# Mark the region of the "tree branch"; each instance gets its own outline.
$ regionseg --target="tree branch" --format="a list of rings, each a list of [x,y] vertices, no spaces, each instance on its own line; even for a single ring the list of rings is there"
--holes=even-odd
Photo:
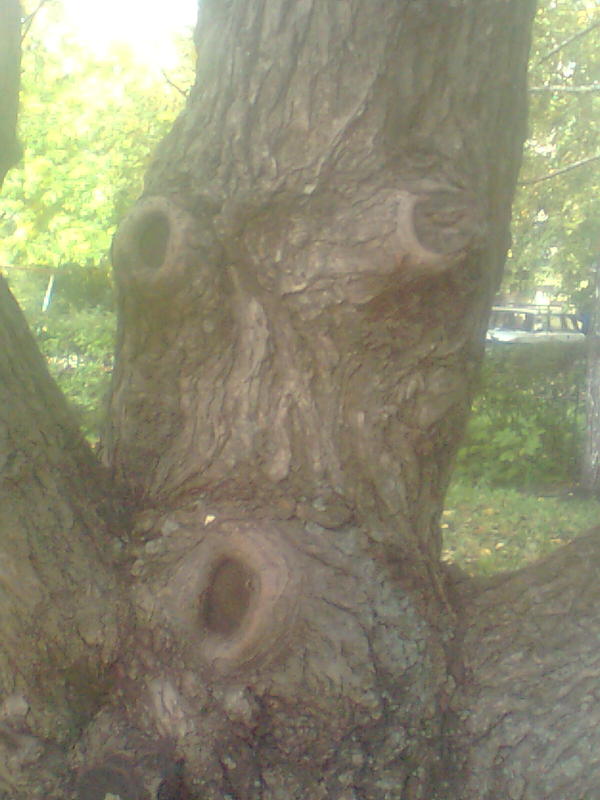
[[[160,70],[163,76],[167,83],[182,95],[187,98],[188,92],[182,89],[170,79],[164,70]]]
[[[41,9],[49,0],[40,0],[36,9],[24,18],[22,24],[21,42],[22,44],[29,31],[31,27],[36,16]]]
[[[544,176],[523,181],[519,181],[518,186],[526,186],[535,184],[553,178],[600,159],[600,154],[598,154],[585,159],[584,159],[552,172]]]
[[[579,94],[600,92],[600,83],[574,86],[553,85],[535,86],[530,86],[528,91],[533,93],[550,92],[575,93]]]
[[[581,38],[598,27],[600,27],[600,19],[583,30],[569,37],[557,45],[544,55],[537,60],[535,66],[537,66],[550,58],[562,49],[578,39]]]

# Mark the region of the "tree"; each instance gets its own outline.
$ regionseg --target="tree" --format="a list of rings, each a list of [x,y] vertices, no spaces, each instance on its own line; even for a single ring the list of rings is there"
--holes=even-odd
[[[600,244],[596,247],[598,254],[592,267],[591,283],[593,292],[589,327],[587,339],[587,363],[585,400],[586,404],[586,437],[582,461],[581,478],[582,489],[589,494],[597,496],[600,494]]]
[[[591,798],[600,782],[596,689],[598,674],[598,548],[591,534],[528,570],[480,583],[447,570],[440,560],[439,515],[482,351],[483,330],[507,248],[510,207],[525,132],[527,55],[533,3],[520,0],[393,2],[205,0],[197,34],[198,78],[186,109],[159,150],[140,200],[122,223],[112,247],[121,315],[103,469],[84,445],[9,297],[2,297],[1,416],[5,439],[0,510],[3,540],[0,679],[6,797],[146,798],[184,795],[184,782],[197,798],[403,798]]]
[[[529,138],[526,144],[520,186],[515,199],[513,217],[513,241],[503,284],[504,291],[514,296],[526,293],[532,300],[535,289],[546,285],[552,300],[573,304],[588,320],[599,315],[596,269],[598,234],[598,128],[600,93],[596,55],[600,37],[600,10],[597,4],[586,0],[544,0],[540,5],[535,22],[530,74],[531,109]],[[586,384],[586,427],[582,451],[579,455],[581,488],[596,495],[600,487],[598,467],[600,447],[598,405],[600,370],[598,359],[597,331],[590,329],[588,339],[588,364]]]
[[[16,135],[16,126],[20,77],[20,18],[21,10],[18,0],[4,0],[0,6],[0,81],[1,112],[0,121],[0,187],[7,171],[19,159],[20,151]]]
[[[593,281],[590,268],[598,235],[598,124],[600,100],[600,87],[596,54],[600,45],[600,10],[597,4],[588,0],[541,0],[535,20],[533,43],[530,62],[530,121],[519,187],[515,198],[512,229],[513,239],[502,288],[509,293],[527,293],[532,297],[536,288],[546,284],[555,288],[552,299],[575,304],[578,310],[589,311],[592,293],[588,287]]]

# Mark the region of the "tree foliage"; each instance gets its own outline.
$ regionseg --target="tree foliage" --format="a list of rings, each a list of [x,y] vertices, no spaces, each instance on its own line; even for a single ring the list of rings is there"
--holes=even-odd
[[[4,191],[0,252],[2,263],[58,266],[63,263],[98,263],[106,260],[112,235],[119,219],[141,191],[143,172],[155,145],[166,132],[181,107],[182,96],[163,79],[137,63],[126,48],[118,47],[107,60],[96,61],[70,36],[62,32],[60,16],[46,16],[44,26],[33,28],[24,42],[20,119],[20,134],[26,148],[21,168],[13,171],[7,179]]]
[[[599,148],[600,88],[597,54],[600,47],[600,8],[594,0],[541,0],[536,18],[530,65],[530,131],[524,154],[520,186],[515,199],[513,218],[513,246],[507,265],[504,284],[506,291],[530,293],[535,285],[552,284],[556,297],[568,298],[580,305],[585,297],[585,286],[599,236],[600,156]]]
[[[106,60],[97,60],[69,35],[58,3],[46,5],[24,37],[20,122],[20,136],[26,150],[20,166],[9,174],[4,184],[0,218],[0,264],[29,320],[56,379],[82,413],[82,422],[87,434],[97,435],[101,401],[107,387],[113,346],[114,315],[109,257],[110,243],[119,218],[141,192],[143,174],[156,143],[164,136],[182,105],[181,87],[188,87],[192,77],[191,42],[181,43],[181,66],[169,82],[136,61],[129,50],[121,45]]]
[[[584,419],[583,387],[585,372],[585,356],[582,346],[559,343],[544,343],[536,345],[498,345],[487,354],[483,367],[479,392],[473,404],[473,412],[467,427],[465,439],[458,456],[456,475],[474,483],[487,483],[491,485],[507,485],[530,489],[550,484],[574,484],[579,468]]]

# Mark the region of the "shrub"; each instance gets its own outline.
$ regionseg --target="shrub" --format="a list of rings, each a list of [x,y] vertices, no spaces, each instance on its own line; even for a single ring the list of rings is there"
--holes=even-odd
[[[513,485],[529,488],[549,483],[572,482],[576,475],[584,422],[583,389],[585,374],[585,352],[583,346],[563,343],[541,343],[533,345],[498,345],[490,349],[482,368],[480,388],[473,404],[473,412],[457,462],[457,476],[491,485]]]

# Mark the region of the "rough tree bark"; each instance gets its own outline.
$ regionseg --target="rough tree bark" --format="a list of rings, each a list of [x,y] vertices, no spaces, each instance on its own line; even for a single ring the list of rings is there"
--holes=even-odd
[[[125,527],[115,509],[106,475],[81,437],[72,413],[50,376],[14,300],[0,278],[0,609],[0,787],[8,798],[32,795],[31,781],[41,796],[66,769],[60,751],[87,722],[107,691],[110,665],[117,657],[118,630],[129,614],[114,562]]]
[[[581,486],[590,496],[600,496],[600,406],[598,400],[600,395],[600,254],[597,253],[591,268],[591,282],[594,294],[592,310],[589,327],[586,338],[587,356],[586,389],[585,399],[586,403],[586,438],[582,461]]]
[[[20,28],[21,8],[18,0],[0,0],[0,187],[9,168],[15,164],[21,153],[16,134],[16,127],[20,78]]]
[[[198,32],[198,79],[186,109],[156,156],[142,197],[115,237],[113,252],[121,321],[104,459],[117,486],[126,488],[132,518],[127,537],[116,491],[103,489],[104,473],[90,459],[54,394],[47,414],[40,412],[50,391],[40,367],[17,359],[11,339],[0,367],[18,404],[1,418],[8,431],[4,486],[12,499],[11,467],[20,448],[26,454],[22,504],[8,514],[7,549],[17,576],[26,562],[55,622],[39,619],[36,646],[59,641],[65,660],[49,658],[46,686],[36,692],[41,655],[10,638],[2,668],[6,744],[16,765],[6,797],[142,798],[183,795],[181,767],[192,798],[378,800],[592,798],[600,785],[597,683],[600,671],[596,540],[592,534],[528,570],[481,583],[449,572],[440,561],[439,515],[482,351],[483,328],[506,251],[511,200],[525,128],[525,76],[533,1],[512,0],[204,0]],[[12,581],[2,619],[9,632],[31,604],[28,584]],[[30,416],[40,435],[19,434]],[[50,720],[73,720],[54,736]],[[49,686],[66,687],[53,702]]]

